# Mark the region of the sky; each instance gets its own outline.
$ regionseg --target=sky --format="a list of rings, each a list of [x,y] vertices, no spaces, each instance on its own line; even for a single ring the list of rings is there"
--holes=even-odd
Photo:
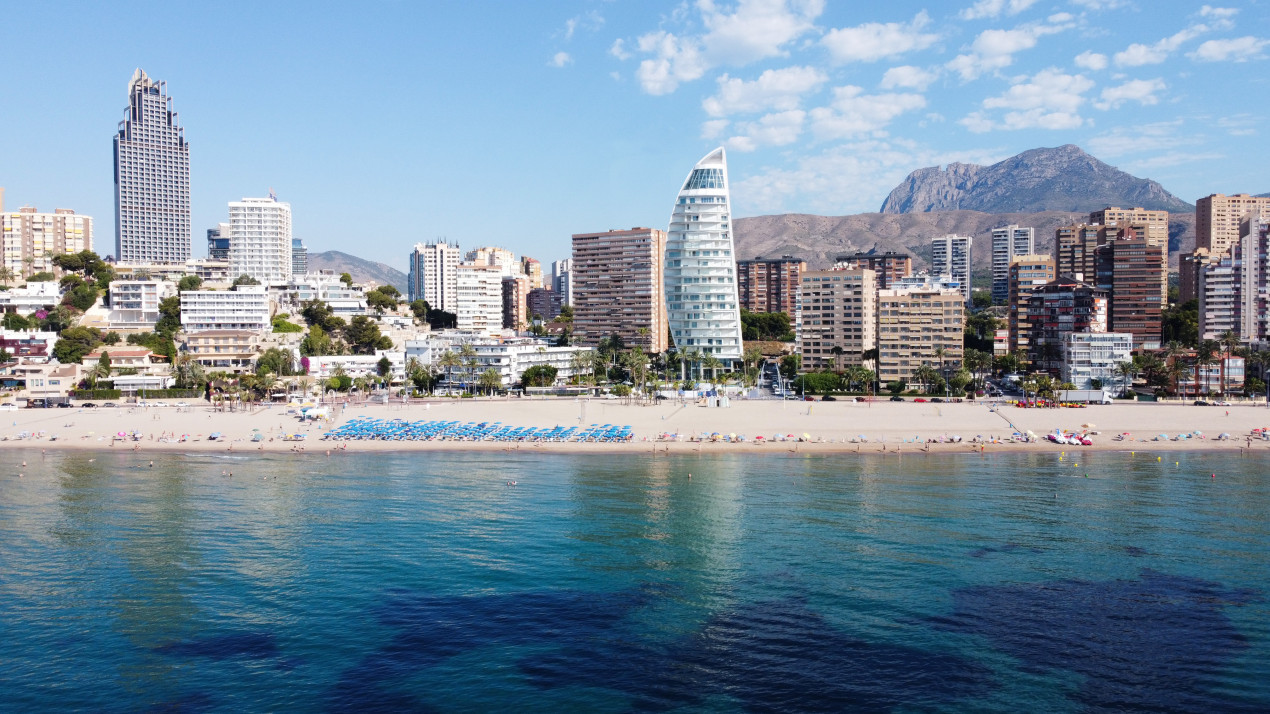
[[[727,147],[735,217],[795,212],[837,216],[877,210],[890,190],[914,169],[957,161],[988,164],[1036,147],[1073,144],[1134,175],[1154,179],[1189,203],[1210,193],[1269,192],[1267,123],[1270,0],[1210,4],[1172,0],[963,0],[953,3],[810,0],[554,0],[448,3],[418,1],[355,3],[10,3],[1,67],[9,88],[0,104],[5,209],[66,207],[95,217],[95,249],[113,253],[112,137],[127,104],[127,83],[137,66],[166,83],[190,146],[194,256],[206,255],[205,229],[227,219],[227,202],[274,192],[292,206],[294,233],[314,251],[339,250],[404,269],[413,244],[444,239],[468,248],[495,244],[549,262],[569,255],[571,233],[667,224],[674,198],[694,163],[717,146]]]

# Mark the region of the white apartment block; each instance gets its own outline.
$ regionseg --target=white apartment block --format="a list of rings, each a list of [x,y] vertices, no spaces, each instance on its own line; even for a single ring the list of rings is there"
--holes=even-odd
[[[278,302],[294,314],[303,308],[303,303],[313,300],[320,300],[326,303],[336,315],[347,319],[355,315],[366,314],[368,306],[363,287],[358,285],[349,286],[344,284],[337,273],[328,270],[308,273],[301,275],[293,275],[285,288],[277,289]]]
[[[24,276],[46,271],[54,272],[52,257],[59,254],[74,253],[92,249],[92,234],[93,220],[90,216],[78,215],[69,209],[57,209],[52,213],[39,213],[34,207],[22,207],[16,212],[4,212],[0,218],[0,250],[3,254],[3,267],[9,270],[17,281]]]
[[[405,343],[406,360],[415,359],[423,365],[436,365],[442,354],[448,350],[457,354],[462,344],[470,344],[475,351],[476,368],[470,370],[467,366],[451,368],[454,385],[473,381],[489,368],[498,372],[503,385],[507,387],[519,382],[525,370],[540,365],[555,367],[557,371],[557,383],[567,383],[575,374],[573,367],[574,354],[591,354],[590,348],[577,346],[559,347],[540,340],[525,338],[497,340],[466,335],[459,340],[453,334],[435,335],[425,340],[412,340]],[[440,373],[444,381],[445,376],[443,369]]]
[[[422,299],[428,303],[431,308],[455,313],[457,277],[456,270],[462,259],[462,255],[458,245],[440,242],[429,244],[416,244],[410,258],[410,263],[407,294],[410,301]]]
[[[162,300],[177,295],[176,284],[163,280],[117,280],[110,283],[109,290],[110,309],[109,316],[109,328],[113,330],[136,331],[151,331],[160,318],[159,307]]]
[[[971,301],[971,291],[972,237],[950,234],[932,240],[932,273],[938,275],[948,275],[960,283],[964,300],[968,305]]]
[[[462,330],[471,330],[487,333],[502,330],[503,305],[502,298],[502,271],[498,266],[460,264],[456,269],[456,303],[453,310],[457,316],[457,329]]]
[[[1105,387],[1111,387],[1121,379],[1116,372],[1117,365],[1130,360],[1133,346],[1133,335],[1128,333],[1099,332],[1073,333],[1065,334],[1062,344],[1063,358],[1061,377],[1063,382],[1071,382],[1077,390],[1093,389],[1092,380],[1097,379]]]
[[[261,332],[272,330],[270,301],[265,286],[244,286],[232,290],[220,291],[203,290],[182,292],[180,296],[182,328],[185,332],[190,333],[212,330],[251,331]]]
[[[991,296],[994,303],[1003,304],[1009,299],[1009,267],[1013,257],[1035,254],[1034,228],[1011,225],[995,228],[991,232],[992,258],[992,275]]]
[[[58,283],[53,281],[30,282],[22,287],[17,287],[4,291],[0,291],[0,311],[17,313],[25,316],[42,309],[51,309],[61,303],[61,293]]]
[[[561,305],[573,305],[573,258],[568,258],[555,261],[551,264],[551,274],[552,288],[561,298]]]
[[[382,358],[387,357],[391,365],[389,374],[393,382],[402,382],[405,378],[406,353],[401,350],[378,350],[372,355],[342,355],[312,356],[308,358],[309,376],[318,379],[327,379],[333,376],[336,369],[340,367],[349,378],[379,377],[379,363]],[[300,357],[297,352],[296,357],[297,363]]]
[[[248,275],[266,286],[282,286],[288,283],[292,274],[292,221],[290,203],[280,202],[272,194],[267,198],[243,198],[240,202],[229,202],[230,272],[232,279],[242,275]]]

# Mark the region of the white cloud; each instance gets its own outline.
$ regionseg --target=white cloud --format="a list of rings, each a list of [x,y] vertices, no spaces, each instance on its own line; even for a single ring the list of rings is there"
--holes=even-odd
[[[1131,67],[1162,63],[1183,44],[1209,31],[1209,27],[1203,24],[1198,24],[1192,27],[1186,28],[1151,45],[1136,43],[1130,45],[1124,50],[1115,54],[1114,59],[1115,64],[1122,67]]]
[[[609,51],[610,54],[620,60],[625,60],[630,58],[633,56],[625,47],[625,43],[623,39],[620,38],[615,40]]]
[[[906,65],[889,68],[882,78],[880,85],[882,89],[905,88],[911,88],[920,92],[925,90],[938,76],[937,72],[925,70],[915,66]]]
[[[594,32],[603,27],[605,21],[602,15],[595,11],[590,11],[586,13],[566,20],[563,36],[565,40],[570,40],[578,29],[582,29]]]
[[[1003,69],[1013,64],[1013,54],[1035,47],[1040,37],[1060,32],[1074,26],[1070,16],[1054,16],[1061,21],[1048,24],[1034,23],[1007,30],[993,29],[982,31],[970,46],[970,52],[959,55],[945,65],[960,75],[963,81],[970,81],[988,72]]]
[[[637,52],[653,56],[642,60],[636,74],[645,92],[656,95],[674,92],[680,84],[697,79],[712,68],[723,65],[742,66],[758,60],[785,55],[785,46],[815,28],[814,20],[823,10],[823,0],[740,0],[734,8],[723,9],[713,0],[697,0],[696,7],[706,30],[704,34],[677,35],[660,29],[640,36],[636,39]],[[622,60],[630,56],[625,44],[619,41],[610,49],[610,53]]]
[[[1142,173],[1146,170],[1161,168],[1193,163],[1205,163],[1217,161],[1227,157],[1223,154],[1215,152],[1170,152],[1131,162],[1127,164],[1125,168],[1135,173]]]
[[[1101,93],[1099,102],[1094,103],[1097,108],[1103,110],[1118,108],[1122,103],[1132,101],[1145,105],[1152,105],[1157,104],[1159,100],[1156,94],[1166,88],[1165,82],[1159,78],[1148,80],[1130,80],[1118,86],[1105,88]]]
[[[1000,129],[1009,130],[1029,128],[1054,129],[1071,129],[1083,126],[1085,122],[1078,112],[1081,106],[1086,100],[1084,94],[1096,84],[1082,75],[1070,75],[1055,69],[1045,69],[1027,80],[1015,84],[1000,96],[986,98],[982,104],[985,109],[1009,109],[1000,120],[995,120],[986,112],[973,112],[959,122],[971,131],[978,133]]]
[[[560,68],[572,63],[572,59],[569,53],[561,51],[556,53],[548,63],[548,66]]]
[[[1203,17],[1218,20],[1229,20],[1238,14],[1239,10],[1235,8],[1227,8],[1213,7],[1205,4],[1201,9],[1199,15]]]
[[[859,136],[882,130],[893,120],[905,112],[925,107],[926,101],[922,95],[909,93],[864,94],[862,88],[857,86],[842,86],[834,89],[834,99],[828,107],[819,107],[810,112],[815,134],[822,139],[834,139]]]
[[[1182,127],[1182,120],[1159,122],[1134,126],[1118,127],[1094,137],[1087,142],[1089,150],[1099,157],[1116,157],[1144,153],[1160,153],[1174,150],[1178,147],[1194,141],[1193,137],[1185,138],[1178,132]]]
[[[718,92],[704,101],[702,106],[709,115],[719,117],[735,113],[749,113],[770,110],[789,110],[797,108],[803,95],[820,87],[829,78],[822,71],[811,67],[791,67],[783,69],[764,71],[756,81],[745,81],[725,74],[718,78]]]
[[[715,139],[723,134],[731,123],[729,119],[716,119],[703,122],[702,127],[701,138],[709,140]]]
[[[1217,120],[1216,124],[1226,130],[1229,135],[1234,136],[1248,136],[1257,134],[1257,126],[1259,122],[1256,115],[1248,113],[1242,113],[1233,116],[1221,118]]]
[[[1225,61],[1242,62],[1265,57],[1263,51],[1270,41],[1250,36],[1239,38],[1210,40],[1203,43],[1193,52],[1186,55],[1194,60],[1208,62]]]
[[[802,132],[806,112],[799,109],[765,115],[755,122],[749,122],[737,125],[738,134],[727,139],[726,147],[741,152],[750,152],[762,146],[782,146],[790,144],[797,140]]]
[[[1038,0],[978,0],[972,7],[964,9],[959,13],[959,17],[964,20],[970,20],[999,17],[1003,13],[1010,15],[1015,15],[1033,5]]]
[[[1106,55],[1092,52],[1093,51],[1086,51],[1076,56],[1074,62],[1079,67],[1095,71],[1105,69],[1108,65],[1108,59]]]
[[[1009,154],[985,151],[939,152],[906,141],[871,139],[837,145],[819,154],[801,157],[792,168],[766,168],[755,174],[734,181],[733,189],[734,203],[741,196],[745,202],[744,211],[749,214],[807,211],[827,215],[839,215],[876,211],[890,190],[916,167],[942,165],[955,161],[985,164],[995,163]]]
[[[1128,0],[1071,0],[1072,4],[1096,11],[1114,9],[1128,5]]]
[[[909,23],[867,23],[854,27],[829,30],[821,41],[836,63],[871,62],[930,47],[939,39],[938,34],[921,32],[931,23],[930,16],[922,10]]]

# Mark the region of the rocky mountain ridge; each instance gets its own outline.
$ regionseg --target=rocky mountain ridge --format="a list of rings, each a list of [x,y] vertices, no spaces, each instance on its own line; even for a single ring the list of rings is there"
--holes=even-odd
[[[993,213],[1036,213],[1048,211],[1088,212],[1109,206],[1139,207],[1176,213],[1194,211],[1194,206],[1174,196],[1155,181],[1135,177],[1101,161],[1069,143],[1061,147],[1032,149],[989,166],[960,163],[924,168],[914,171],[893,190],[881,206],[880,213],[897,214],[965,210]]]

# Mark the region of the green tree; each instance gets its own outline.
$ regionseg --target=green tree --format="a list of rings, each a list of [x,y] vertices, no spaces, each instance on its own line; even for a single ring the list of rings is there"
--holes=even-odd
[[[1197,298],[1178,305],[1173,305],[1164,310],[1162,317],[1162,339],[1165,344],[1175,341],[1186,347],[1195,348],[1199,343],[1198,315],[1199,305]]]
[[[340,274],[340,281],[345,284],[346,287],[352,287],[353,283],[353,279],[350,273],[345,272]]]
[[[263,369],[274,375],[283,376],[294,376],[297,372],[293,353],[289,350],[272,347],[260,354],[256,361],[257,371]]]
[[[300,352],[302,356],[320,356],[332,354],[332,341],[326,332],[320,325],[314,324],[309,328],[309,332],[300,343]]]
[[[443,351],[437,360],[438,366],[445,370],[447,387],[447,390],[451,389],[453,385],[452,373],[454,368],[462,365],[462,360],[457,354],[450,350]]]
[[[561,306],[560,314],[557,316],[556,321],[569,324],[573,323],[574,317],[574,312],[572,306],[566,304]]]
[[[549,387],[554,385],[558,372],[555,367],[548,365],[536,365],[525,370],[521,376],[521,384],[525,387]]]
[[[964,369],[959,369],[947,378],[947,382],[950,390],[956,396],[961,396],[965,394],[967,388],[973,381],[973,377],[970,372]]]
[[[5,329],[12,330],[24,330],[31,329],[38,326],[38,320],[36,320],[34,325],[26,318],[16,312],[14,313],[5,313],[0,323]]]
[[[801,369],[801,355],[797,353],[781,356],[779,370],[782,376],[788,379],[794,379]]]
[[[63,364],[76,363],[82,363],[83,357],[97,347],[101,342],[101,335],[99,329],[88,327],[68,327],[62,331],[53,350],[53,357]]]
[[[425,300],[417,299],[408,304],[416,320],[420,322],[427,322],[427,317],[430,310],[430,306]]]
[[[353,317],[344,333],[354,354],[372,354],[377,350],[387,350],[393,347],[392,340],[386,336],[381,335],[378,325],[369,318],[363,315],[358,315]]]
[[[170,338],[181,330],[181,312],[179,295],[161,300],[159,307],[160,317],[155,326],[155,332]]]
[[[887,383],[886,388],[893,396],[897,396],[901,394],[905,391],[906,385],[903,380],[894,380]]]
[[[198,275],[188,275],[181,277],[177,283],[177,288],[178,292],[191,291],[196,291],[200,289],[203,281]]]
[[[365,292],[368,306],[381,314],[388,310],[395,310],[398,305],[396,298],[383,292],[381,287]]]
[[[119,343],[123,340],[121,336],[118,332],[112,331],[108,331],[103,337],[103,343],[107,345],[114,345]]]
[[[253,286],[260,285],[260,281],[246,274],[241,274],[231,283],[234,288],[242,285]]]
[[[283,316],[279,315],[272,318],[272,331],[275,333],[300,333],[304,331],[303,327],[297,324],[287,321]]]
[[[385,355],[379,359],[376,366],[377,374],[381,377],[387,377],[391,375],[392,369],[392,364],[390,359]]]

